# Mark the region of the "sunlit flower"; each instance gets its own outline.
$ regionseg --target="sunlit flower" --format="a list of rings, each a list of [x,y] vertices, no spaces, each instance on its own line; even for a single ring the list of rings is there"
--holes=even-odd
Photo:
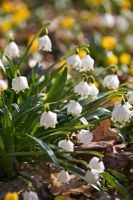
[[[131,61],[131,55],[128,53],[122,53],[119,58],[121,64],[124,64],[129,65]]]
[[[18,93],[18,92],[23,91],[24,91],[24,90],[29,88],[27,80],[27,78],[23,76],[21,76],[14,78],[12,81],[12,89]]]
[[[92,169],[92,170],[89,169],[86,173],[84,178],[87,183],[90,184],[96,184],[98,180],[100,175],[99,174],[97,171],[97,170]]]
[[[119,83],[120,83],[117,75],[109,75],[105,76],[105,77],[103,81],[103,86],[109,88],[110,89],[114,89],[114,90],[118,89],[119,85]]]
[[[88,69],[88,71],[93,70],[94,62],[94,60],[89,56],[91,55],[87,55],[81,59],[82,65],[81,70],[87,71]]]
[[[52,49],[52,44],[50,39],[48,35],[45,35],[41,37],[38,39],[38,45],[39,49],[43,50],[44,51],[50,51],[51,53]]]
[[[77,101],[73,100],[71,100],[67,105],[67,113],[73,115],[75,118],[75,116],[79,116],[80,115],[82,111],[82,107]]]
[[[58,146],[66,151],[71,152],[75,151],[74,150],[74,144],[69,140],[61,140],[60,142],[59,140]]]
[[[10,193],[12,192],[8,192],[5,196],[4,200],[19,200],[19,197],[17,193],[16,192]],[[28,199],[27,198],[27,200],[28,200]]]
[[[80,142],[84,144],[88,144],[92,141],[93,137],[92,131],[91,133],[89,130],[87,130],[81,129],[78,135],[78,138]]]
[[[49,111],[47,112],[42,113],[40,120],[40,125],[45,127],[46,129],[49,128],[55,128],[56,124],[58,123],[57,118],[57,114],[53,112]]]
[[[4,80],[0,80],[0,92],[1,92],[7,89],[7,87],[8,87],[6,82]]]
[[[75,23],[75,22],[74,18],[70,17],[63,17],[65,18],[61,19],[61,23],[60,21],[62,27],[68,29],[74,28],[73,27]]]
[[[133,91],[129,91],[127,94],[128,102],[131,104],[133,104]]]
[[[86,56],[86,51],[84,50],[79,50],[78,54],[80,58],[82,58]]]
[[[112,120],[116,121],[117,122],[124,123],[128,121],[129,121],[130,117],[131,119],[132,113],[129,109],[127,105],[123,104],[125,105],[120,104],[116,106],[115,106],[112,112]]]
[[[70,179],[70,176],[68,172],[64,170],[62,170],[58,175],[57,177],[60,182],[65,183],[63,184],[69,183]]]
[[[23,196],[24,200],[39,200],[38,196],[36,192],[31,191],[29,192],[24,192]]]
[[[4,51],[7,56],[11,59],[19,56],[19,48],[17,44],[13,41],[9,43],[8,43],[5,48]]]
[[[113,15],[109,13],[107,13],[102,17],[102,21],[103,25],[108,27],[111,28],[115,25],[115,19]]]
[[[5,33],[9,31],[11,29],[12,25],[10,21],[8,20],[3,20],[0,24],[0,26],[1,32]]]
[[[117,65],[118,63],[118,57],[111,52],[110,51],[107,55],[107,63],[110,65]]]
[[[103,47],[103,48],[108,49],[109,49],[109,50],[114,48],[116,45],[116,39],[114,37],[108,36],[104,36],[106,37],[103,37],[101,42]]]
[[[100,160],[98,157],[93,157],[90,161],[88,165],[90,169],[91,168],[93,170],[95,170],[100,173],[102,173],[105,169],[104,163],[101,161]]]
[[[87,82],[83,81],[82,81],[74,87],[74,93],[78,93],[76,94],[83,96],[81,97],[88,96],[89,92],[89,86]]]
[[[69,67],[70,66],[71,66],[76,69],[80,69],[81,65],[82,65],[80,57],[79,58],[78,54],[74,54],[70,56],[66,59],[66,62]]]
[[[129,0],[121,0],[120,3],[121,8],[128,9],[132,8],[131,7],[131,1]]]
[[[36,52],[38,49],[38,40],[36,38],[32,44],[31,48],[30,48],[32,52]],[[28,44],[29,42],[30,44],[33,39],[35,35],[34,34],[30,35],[30,36],[28,40]]]

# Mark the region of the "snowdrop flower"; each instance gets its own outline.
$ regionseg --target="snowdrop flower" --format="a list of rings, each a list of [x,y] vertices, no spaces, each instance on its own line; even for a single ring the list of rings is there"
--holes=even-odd
[[[89,56],[91,55],[87,55],[81,59],[82,65],[82,69],[85,71],[90,70],[88,71],[93,70],[94,62],[94,60]]]
[[[85,181],[90,184],[96,184],[99,178],[99,172],[98,174],[97,170],[93,169],[91,170],[89,169],[86,173],[84,177]]]
[[[88,96],[92,97],[91,98],[95,99],[99,93],[99,91],[95,85],[96,84],[89,84],[89,89]]]
[[[13,41],[8,44],[6,46],[4,50],[5,54],[6,55],[11,59],[19,56],[19,48],[17,44]]]
[[[18,93],[18,92],[23,91],[28,88],[29,88],[27,80],[27,78],[23,76],[21,76],[14,78],[12,81],[12,89]]]
[[[115,121],[122,123],[129,121],[129,119],[130,119],[132,115],[132,111],[130,111],[128,106],[124,104],[125,105],[120,104],[115,107],[114,108],[112,114],[112,119]]]
[[[56,124],[58,123],[57,118],[57,114],[53,112],[49,111],[48,112],[44,112],[41,116],[40,121],[40,125],[45,127],[46,129],[49,128],[55,128]]]
[[[93,137],[92,131],[91,133],[89,130],[87,130],[81,129],[81,130],[78,135],[78,138],[80,142],[84,144],[88,144],[92,141]]]
[[[45,35],[41,37],[38,39],[38,45],[39,49],[43,50],[44,51],[50,51],[51,53],[52,49],[52,44],[50,39],[48,35]]]
[[[62,170],[58,175],[57,177],[60,182],[65,183],[69,183],[70,179],[70,176],[68,172],[64,170]]]
[[[129,91],[127,94],[128,102],[131,104],[133,104],[133,91]]]
[[[36,192],[31,191],[29,192],[24,192],[23,196],[24,200],[39,200],[38,196]]]
[[[92,169],[97,171],[98,173],[102,173],[105,169],[104,163],[102,161],[101,162],[99,158],[95,157],[93,157],[90,161],[88,166]]]
[[[8,87],[6,82],[4,80],[0,80],[0,92],[1,92],[7,89],[7,87]]]
[[[69,140],[61,140],[60,142],[59,140],[58,146],[66,151],[71,152],[75,151],[74,150],[74,144]]]
[[[109,75],[105,76],[105,77],[103,81],[103,86],[109,88],[110,89],[114,89],[114,90],[118,89],[119,85],[119,83],[120,83],[117,75]]]
[[[76,54],[72,54],[74,55],[69,56],[66,60],[67,65],[74,67],[76,69],[80,69],[81,65],[82,65],[80,57]]]
[[[127,107],[128,109],[132,108],[132,106],[129,102],[125,102],[124,104],[126,108]],[[114,105],[114,108],[116,108],[116,107],[121,105],[121,101],[117,101]]]
[[[67,105],[67,112],[68,114],[72,114],[72,116],[75,116],[73,117],[78,116],[80,115],[82,111],[82,107],[77,101],[73,100],[71,100]]]
[[[89,90],[89,86],[87,82],[83,81],[81,82],[74,87],[74,93],[78,93],[76,94],[83,96],[81,97],[88,96]]]

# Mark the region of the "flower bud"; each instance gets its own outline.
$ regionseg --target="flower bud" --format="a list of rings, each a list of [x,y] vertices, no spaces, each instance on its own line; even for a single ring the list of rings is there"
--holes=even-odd
[[[50,39],[48,35],[43,35],[45,36],[40,37],[38,41],[38,45],[39,49],[40,49],[44,51],[50,51],[51,53],[52,49],[52,44]]]
[[[117,75],[108,75],[104,78],[103,82],[103,86],[108,88],[111,89],[117,90],[119,86],[119,82],[120,83]]]

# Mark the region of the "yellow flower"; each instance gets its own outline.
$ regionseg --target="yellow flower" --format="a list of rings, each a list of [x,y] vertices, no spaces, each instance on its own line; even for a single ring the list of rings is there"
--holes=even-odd
[[[61,21],[60,23],[63,28],[70,29],[74,26],[75,20],[71,17],[64,17]]]
[[[38,49],[38,41],[39,40],[35,39],[32,45],[30,50],[33,52],[37,51]],[[28,43],[30,43],[35,35],[33,34],[31,35],[30,36],[28,40]]]
[[[103,0],[91,0],[91,2],[94,6],[98,6],[101,5],[102,1]]]
[[[6,13],[10,13],[14,11],[14,3],[13,3],[10,1],[4,1],[2,5],[2,10]]]
[[[121,64],[126,64],[126,65],[130,64],[131,60],[131,55],[127,53],[122,53],[119,58]]]
[[[0,31],[4,33],[10,30],[12,26],[11,22],[9,21],[2,21],[4,22],[0,23]]]
[[[131,7],[131,1],[129,0],[124,0],[120,1],[120,7],[126,9],[130,9]]]
[[[131,64],[129,68],[129,72],[132,76],[133,74],[133,64]]]
[[[108,49],[113,49],[116,45],[116,39],[114,37],[110,36],[105,36],[104,38],[103,36],[101,43],[103,48]]]
[[[107,63],[110,65],[117,65],[118,63],[118,57],[116,55],[112,54],[112,55],[107,56]]]
[[[55,196],[55,200],[74,200],[72,198],[65,196],[60,195],[56,197]]]
[[[12,193],[10,192],[6,194],[4,200],[19,200],[19,197],[17,193],[15,192]]]
[[[111,100],[113,104],[114,103],[120,101],[122,101],[122,97],[118,97],[114,98]]]
[[[84,50],[80,50],[78,54],[80,58],[82,58],[86,56],[86,51]]]

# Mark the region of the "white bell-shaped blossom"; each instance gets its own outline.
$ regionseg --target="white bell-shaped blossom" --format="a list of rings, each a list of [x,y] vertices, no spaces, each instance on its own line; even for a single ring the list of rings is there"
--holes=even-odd
[[[69,66],[71,66],[75,69],[80,69],[82,64],[81,60],[78,54],[74,54],[70,56],[66,59],[67,66],[68,65]]]
[[[83,81],[82,81],[74,87],[74,93],[78,93],[77,94],[82,96],[83,97],[88,96],[89,92],[89,88],[90,88],[87,82]]]
[[[19,56],[19,48],[17,44],[13,41],[9,43],[8,43],[5,48],[4,51],[5,55],[9,57],[10,59],[15,58]]]
[[[127,96],[129,104],[133,104],[133,91],[129,91],[127,94]]]
[[[67,113],[70,114],[75,117],[75,116],[79,116],[80,115],[82,111],[82,107],[77,101],[73,100],[71,100],[67,105]]]
[[[95,170],[99,173],[102,173],[105,169],[104,163],[101,161],[100,160],[98,157],[93,157],[90,161],[88,165],[90,169]]]
[[[50,39],[48,35],[45,35],[41,37],[38,39],[38,46],[40,50],[46,51],[50,51],[51,53],[52,49],[52,44]]]
[[[80,142],[84,144],[88,144],[92,141],[93,137],[92,131],[91,133],[89,130],[87,130],[81,129],[78,135],[78,138]]]
[[[42,113],[40,120],[40,125],[45,127],[46,129],[49,128],[55,128],[56,124],[58,123],[57,118],[57,114],[53,112],[49,111],[47,112]]]
[[[6,81],[2,80],[0,80],[0,92],[1,92],[7,89],[8,85],[7,85]]]
[[[70,176],[68,172],[64,170],[62,170],[57,176],[57,178],[60,182],[66,184],[67,182],[68,184],[70,180]]]
[[[108,88],[111,89],[117,90],[119,86],[119,82],[120,83],[117,75],[108,75],[104,78],[103,82],[103,86]]]
[[[31,191],[29,192],[24,192],[23,196],[23,200],[39,200],[39,198],[36,192]]]
[[[132,108],[132,106],[129,102],[125,102],[124,104],[126,108],[127,107],[128,109]],[[121,101],[117,101],[116,103],[115,101],[114,108],[116,108],[116,107],[121,105]]]
[[[82,65],[81,69],[84,71],[89,71],[95,69],[93,68],[94,66],[94,61],[91,57],[90,55],[87,55],[81,59]]]
[[[86,175],[85,173],[84,180],[89,184],[96,184],[100,176],[100,175],[97,170],[93,169],[89,170],[91,169],[87,170]]]
[[[58,146],[66,151],[71,152],[75,151],[74,150],[74,143],[69,140],[61,140],[60,142],[59,140]]]
[[[94,99],[98,97],[96,96],[99,94],[99,90],[98,89],[95,85],[96,84],[89,84],[89,89],[88,96],[89,96]]]
[[[112,119],[117,122],[123,123],[129,121],[129,119],[130,119],[132,115],[132,111],[130,111],[128,106],[125,104],[124,105],[120,104],[116,106],[115,106],[112,112]]]
[[[18,92],[23,91],[28,88],[29,88],[27,80],[27,78],[23,76],[21,76],[14,78],[12,81],[12,89],[18,93]]]
[[[107,13],[103,16],[102,17],[102,21],[103,25],[109,27],[107,28],[112,28],[115,24],[115,18],[112,14],[108,13]]]

